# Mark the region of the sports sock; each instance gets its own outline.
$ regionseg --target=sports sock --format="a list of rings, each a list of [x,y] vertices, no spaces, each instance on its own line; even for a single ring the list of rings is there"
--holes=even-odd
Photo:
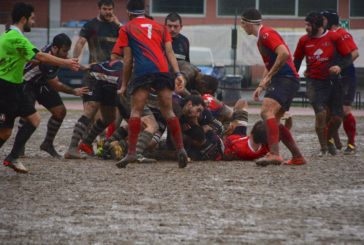
[[[105,123],[100,119],[98,119],[93,125],[92,127],[88,133],[88,135],[83,139],[83,143],[90,145],[91,145],[98,135],[107,128],[108,125]]]
[[[53,145],[53,142],[56,135],[59,130],[60,126],[61,128],[62,121],[57,120],[57,119],[52,116],[48,121],[47,127],[47,131],[46,136],[44,140],[47,144]]]
[[[136,146],[136,153],[139,154],[143,154],[144,150],[147,148],[153,137],[153,134],[149,132],[144,130],[139,135],[139,137]]]
[[[183,141],[182,133],[179,121],[180,120],[176,117],[171,117],[166,120],[169,131],[171,134],[172,139],[175,146],[176,150],[180,150],[184,148]]]
[[[134,155],[136,152],[136,146],[138,138],[138,136],[141,130],[141,119],[138,117],[130,117],[130,119],[128,121],[128,154],[130,155]]]
[[[298,157],[302,156],[302,155],[294,139],[293,138],[291,133],[289,129],[283,125],[281,123],[279,126],[280,139],[284,145],[288,148],[291,153],[293,157]]]
[[[80,140],[86,132],[91,122],[91,120],[85,116],[83,115],[82,115],[75,125],[72,136],[71,141],[69,146],[69,150],[75,150],[78,146]]]
[[[356,120],[354,116],[350,112],[344,119],[343,126],[346,133],[348,137],[348,144],[355,145],[356,126]]]
[[[327,126],[328,128],[327,134],[327,138],[330,139],[334,138],[338,131],[341,125],[342,121],[341,117],[337,116],[332,116],[329,121]]]
[[[7,140],[4,140],[0,138],[0,149],[6,141]]]
[[[327,135],[325,127],[326,127],[326,112],[324,111],[320,112],[318,112],[315,117],[315,130],[318,137],[321,148],[321,150],[323,150],[327,151]]]
[[[125,139],[128,135],[128,131],[122,127],[118,127],[120,128],[117,128],[113,134],[109,137],[107,141],[109,142],[116,141],[114,140],[119,141],[122,139]]]
[[[106,139],[110,138],[110,136],[114,133],[116,129],[115,122],[113,122],[109,124],[107,128],[106,137]]]
[[[19,156],[19,155],[22,149],[23,148],[24,148],[26,143],[29,139],[36,129],[35,125],[34,127],[30,122],[25,122],[22,127],[21,126],[18,132],[17,132],[13,146],[13,147],[10,153],[6,158],[6,160],[11,161],[13,161],[20,157]]]
[[[275,118],[270,118],[266,120],[265,121],[265,122],[267,133],[268,146],[269,146],[270,153],[277,155],[279,155],[279,131],[278,124]]]

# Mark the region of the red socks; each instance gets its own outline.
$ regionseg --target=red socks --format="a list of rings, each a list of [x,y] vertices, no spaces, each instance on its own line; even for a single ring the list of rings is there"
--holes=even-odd
[[[280,139],[285,146],[289,149],[293,156],[294,157],[298,157],[302,156],[294,139],[293,138],[291,133],[289,129],[283,125],[281,123],[279,126]]]
[[[138,136],[141,130],[141,119],[138,117],[130,117],[129,121],[128,122],[128,154],[132,155],[136,153],[136,146],[138,138]]]
[[[274,154],[279,155],[279,131],[278,124],[276,120],[276,118],[270,118],[265,121],[266,128],[267,132],[267,135],[268,145],[271,153]]]
[[[106,139],[107,139],[113,134],[116,129],[115,123],[113,122],[111,123],[110,123],[107,129],[106,135]]]
[[[344,119],[343,126],[346,133],[348,137],[348,144],[354,145],[355,147],[355,143],[356,127],[356,121],[354,116],[350,112]]]
[[[166,120],[169,131],[171,134],[173,141],[175,145],[176,150],[179,150],[184,148],[182,134],[180,125],[179,120],[177,117],[171,117]]]

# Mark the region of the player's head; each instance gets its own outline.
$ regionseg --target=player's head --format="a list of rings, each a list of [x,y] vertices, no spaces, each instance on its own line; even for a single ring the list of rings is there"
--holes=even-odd
[[[52,54],[58,57],[63,58],[67,58],[69,50],[70,50],[72,43],[71,38],[70,40],[69,36],[64,33],[62,33],[57,35],[53,38],[52,45]]]
[[[15,24],[19,24],[19,23],[23,25],[23,31],[25,32],[29,32],[31,31],[31,27],[33,26],[35,22],[34,15],[34,8],[32,5],[20,2],[15,4],[12,11],[12,23]]]
[[[319,31],[320,28],[323,28],[323,17],[320,13],[316,12],[311,12],[306,16],[305,21],[305,26],[307,34],[312,37],[317,35]]]
[[[218,87],[218,80],[214,77],[209,75],[201,74],[200,74],[196,77],[195,82],[195,89],[201,94],[215,94],[216,91]]]
[[[339,25],[339,16],[337,12],[338,11],[333,10],[329,9],[331,10],[325,10],[320,13],[323,15],[324,23],[323,22],[324,27],[330,30],[334,25],[337,26]]]
[[[129,17],[129,19],[133,18],[136,16],[145,15],[145,4],[144,0],[128,0],[127,4],[126,6]]]
[[[104,21],[111,22],[113,17],[114,4],[113,0],[99,0],[98,4],[99,12],[99,18]]]
[[[250,134],[252,135],[253,141],[257,144],[267,144],[267,140],[266,129],[264,122],[261,120],[260,120],[256,122],[253,127]]]
[[[177,13],[175,12],[171,12],[173,13],[168,14],[166,18],[165,19],[165,24],[168,30],[172,37],[176,37],[180,32],[182,28],[182,20],[181,16]]]
[[[204,101],[201,96],[197,95],[190,95],[186,97],[182,106],[182,114],[187,117],[189,118],[198,117],[200,116],[205,107],[205,105]]]
[[[254,8],[250,8],[245,11],[244,12],[241,17],[241,26],[245,31],[248,35],[250,35],[254,34],[254,28],[262,24],[262,18],[261,14],[258,10]]]

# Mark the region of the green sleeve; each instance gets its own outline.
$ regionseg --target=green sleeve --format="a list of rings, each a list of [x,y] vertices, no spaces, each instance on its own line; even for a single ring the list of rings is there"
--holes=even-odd
[[[24,59],[28,61],[32,60],[39,51],[26,37],[20,39],[15,43],[15,47],[19,53]]]

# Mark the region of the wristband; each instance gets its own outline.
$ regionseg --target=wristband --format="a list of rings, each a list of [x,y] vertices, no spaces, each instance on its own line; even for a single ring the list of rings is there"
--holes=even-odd
[[[182,76],[182,73],[180,72],[176,72],[175,75],[176,77],[181,76]]]

